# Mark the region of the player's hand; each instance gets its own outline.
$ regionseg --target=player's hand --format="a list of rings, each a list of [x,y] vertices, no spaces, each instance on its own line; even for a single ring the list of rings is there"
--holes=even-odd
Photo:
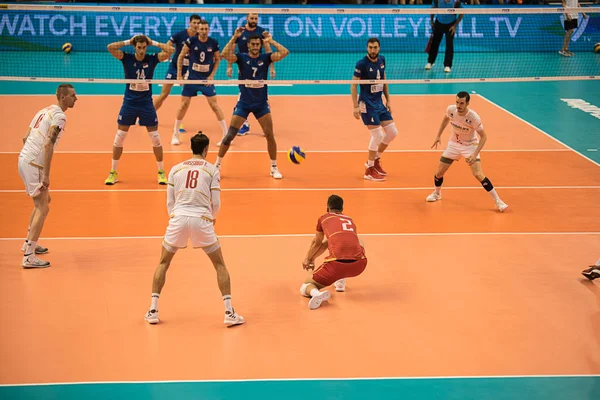
[[[48,190],[50,184],[49,179],[49,178],[50,177],[44,176],[42,180],[42,188],[41,186],[40,191],[43,191]]]
[[[212,74],[208,76],[207,79],[208,80],[213,80],[214,78],[214,74]],[[208,87],[212,85],[213,84],[208,83],[204,85]]]
[[[360,108],[358,107],[354,107],[353,114],[356,119],[360,119]]]
[[[264,31],[262,35],[263,35],[263,43],[269,43],[271,41],[272,37],[272,36],[268,31]]]
[[[431,147],[431,148],[435,148],[437,149],[438,144],[441,144],[441,141],[439,137],[437,137],[432,146]]]
[[[313,270],[314,268],[314,262],[308,259],[309,258],[304,258],[306,259],[302,262],[303,268],[305,270]]]
[[[588,19],[588,17],[586,13],[582,13],[582,14],[584,18],[584,19]]]
[[[475,163],[477,159],[477,155],[473,154],[470,155],[470,156],[465,159],[468,164],[471,165]]]
[[[386,103],[386,107],[389,112],[392,113],[391,103],[390,105],[390,103]]]
[[[233,74],[232,67],[228,67],[226,72],[228,77],[231,78],[232,78]]]
[[[212,220],[213,226],[217,225],[216,224],[216,218]]]
[[[245,29],[244,27],[238,27],[234,32],[233,38],[239,38],[242,34]]]
[[[449,31],[453,36],[455,33],[456,29],[456,25],[452,25],[449,29]]]
[[[271,79],[275,79],[276,77],[276,72],[274,67],[272,67],[270,71],[270,73]]]

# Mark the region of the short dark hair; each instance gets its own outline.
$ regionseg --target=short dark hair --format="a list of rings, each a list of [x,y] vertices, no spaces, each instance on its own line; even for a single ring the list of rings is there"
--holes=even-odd
[[[137,43],[145,42],[148,46],[149,45],[151,44],[150,40],[144,35],[136,35],[133,39],[131,45],[134,47],[136,47]]]
[[[251,35],[250,35],[248,39],[248,43],[249,42],[252,40],[258,39],[261,40],[261,44],[262,42],[262,37],[259,35],[255,33]]]
[[[201,19],[199,23],[201,25],[209,25],[208,21],[207,21],[203,19]]]
[[[60,96],[65,95],[67,95],[68,91],[69,88],[74,89],[74,87],[70,84],[60,84],[57,88],[56,92],[56,96],[60,101]]]
[[[459,98],[465,98],[467,103],[471,102],[470,101],[470,97],[469,93],[465,91],[460,91],[456,96]]]
[[[336,195],[330,195],[327,202],[327,207],[331,210],[343,211],[343,200],[340,196]]]
[[[367,43],[369,44],[370,43],[377,43],[380,47],[380,42],[378,38],[372,37],[370,38],[369,38]]]
[[[200,131],[190,139],[191,143],[191,148],[194,155],[201,155],[204,151],[209,145],[209,138]]]
[[[199,15],[195,14],[192,14],[190,17],[190,22],[194,20],[202,20],[202,19]]]

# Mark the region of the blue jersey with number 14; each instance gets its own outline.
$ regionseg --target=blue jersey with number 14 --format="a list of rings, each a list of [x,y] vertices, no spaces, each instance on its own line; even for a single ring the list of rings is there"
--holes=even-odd
[[[136,59],[134,54],[128,53],[124,53],[121,60],[124,70],[125,79],[137,79],[144,80],[153,78],[153,74],[156,67],[159,62],[157,54],[146,54],[143,60],[140,61]],[[127,102],[138,103],[144,103],[148,102],[152,103],[152,85],[145,83],[133,83],[126,85],[124,100]]]
[[[239,72],[238,77],[239,80],[267,80],[268,70],[271,63],[271,53],[261,54],[256,58],[252,58],[249,54],[243,53],[236,53]],[[255,84],[243,84],[239,85],[240,91],[240,100],[248,105],[259,105],[268,102],[268,96],[267,85],[262,83]]]

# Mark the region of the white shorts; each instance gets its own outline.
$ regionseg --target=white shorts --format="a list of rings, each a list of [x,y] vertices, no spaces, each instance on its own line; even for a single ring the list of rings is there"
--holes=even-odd
[[[213,223],[206,218],[186,216],[175,216],[171,218],[164,237],[164,243],[174,249],[187,248],[188,239],[191,239],[193,248],[197,248],[212,249],[214,245],[218,242]]]
[[[18,170],[21,177],[24,183],[27,194],[31,197],[35,197],[39,195],[42,184],[43,170],[39,167],[32,165],[19,157],[18,162]]]
[[[448,142],[447,148],[445,150],[442,155],[442,157],[457,161],[461,159],[461,157],[467,158],[477,149],[478,143],[470,145],[464,145],[453,142]],[[480,160],[480,155],[478,155],[477,159]]]

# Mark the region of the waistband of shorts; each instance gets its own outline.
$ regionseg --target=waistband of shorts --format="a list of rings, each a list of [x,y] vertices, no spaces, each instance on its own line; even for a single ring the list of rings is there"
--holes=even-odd
[[[34,163],[35,162],[29,162],[28,164],[41,170],[45,169],[44,168],[44,167]]]

